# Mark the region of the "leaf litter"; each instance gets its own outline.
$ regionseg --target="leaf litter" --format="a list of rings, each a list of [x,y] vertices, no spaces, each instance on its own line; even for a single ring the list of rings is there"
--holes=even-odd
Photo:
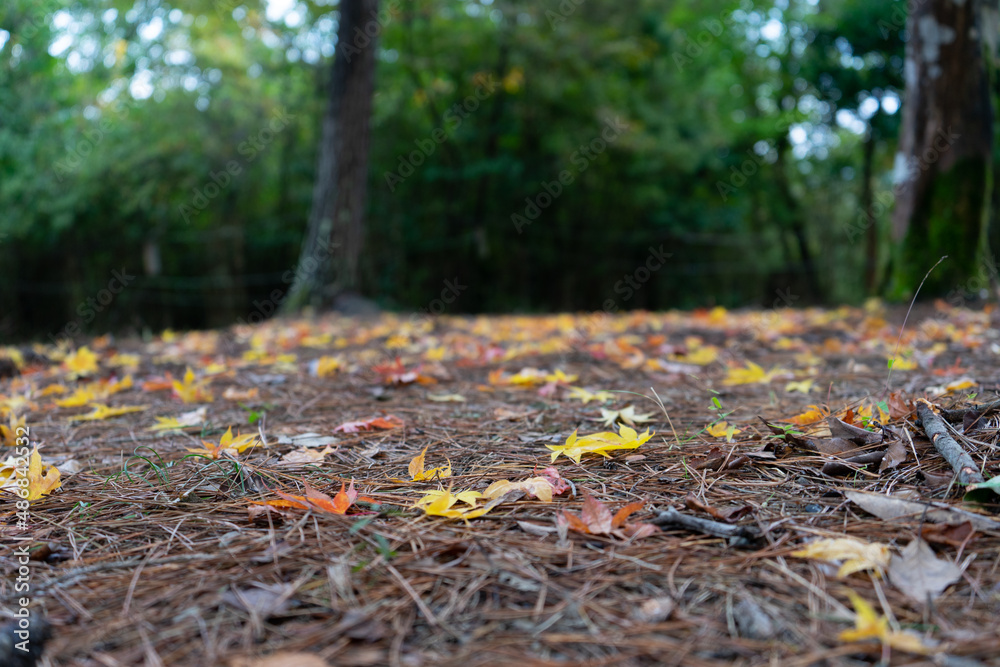
[[[47,655],[57,664],[259,664],[318,659],[320,664],[662,664],[663,657],[689,665],[835,664],[839,659],[909,665],[915,652],[978,665],[995,661],[994,625],[1000,544],[996,314],[938,304],[912,319],[896,353],[902,311],[881,307],[770,311],[478,317],[276,320],[221,332],[165,332],[147,342],[103,337],[72,348],[0,349],[18,364],[19,376],[0,381],[4,538],[25,538],[32,554],[32,610],[54,625]],[[987,481],[967,490],[916,413],[921,398]],[[19,525],[16,492],[26,488],[27,525]],[[20,461],[14,443],[25,426],[30,446]],[[886,390],[886,360],[895,358],[891,387]]]

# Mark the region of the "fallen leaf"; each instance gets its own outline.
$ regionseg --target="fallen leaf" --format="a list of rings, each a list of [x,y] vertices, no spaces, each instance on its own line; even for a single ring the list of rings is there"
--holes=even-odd
[[[1000,521],[987,516],[955,508],[939,503],[914,501],[876,493],[870,493],[852,490],[845,490],[844,495],[867,512],[887,521],[905,519],[917,523],[925,520],[937,523],[959,523],[967,520],[979,531],[1000,531]]]
[[[888,566],[890,558],[889,546],[881,543],[870,543],[852,538],[831,538],[817,540],[807,544],[804,548],[791,553],[790,556],[832,562],[844,561],[837,574],[838,577],[845,577],[856,572],[866,570],[874,570],[881,573]]]
[[[660,531],[655,525],[643,523],[639,524],[628,523],[627,520],[630,515],[644,506],[645,501],[637,501],[621,507],[613,516],[609,508],[588,493],[584,490],[584,500],[580,517],[567,511],[560,512],[557,516],[557,529],[561,523],[570,529],[584,534],[601,535],[610,535],[622,538],[640,539]]]
[[[636,414],[634,406],[628,406],[618,411],[612,410],[601,409],[601,413],[604,424],[609,427],[613,427],[617,422],[621,422],[629,426],[634,427],[638,424],[653,421],[652,417],[652,413],[642,414]]]
[[[88,347],[84,346],[67,355],[63,361],[62,367],[67,371],[67,377],[71,378],[84,377],[93,374],[98,370],[97,359],[97,355],[91,351]]]
[[[578,387],[569,387],[569,397],[580,400],[583,404],[587,404],[591,401],[596,401],[604,403],[615,398],[612,392],[601,390],[594,392]]]
[[[108,418],[141,411],[145,410],[147,406],[130,406],[110,407],[106,405],[94,403],[91,412],[83,415],[77,415],[69,418],[69,421],[88,421],[103,420]]]
[[[780,375],[787,375],[788,371],[778,368],[773,368],[769,371],[765,371],[762,367],[752,362],[746,361],[746,368],[730,367],[727,371],[727,376],[722,380],[723,385],[730,386],[759,383],[763,384],[767,384]]]
[[[920,536],[929,543],[942,544],[960,548],[972,540],[975,535],[975,530],[969,520],[956,524],[937,524],[921,525]]]
[[[429,446],[426,446],[420,454],[412,459],[408,466],[408,472],[413,481],[424,481],[451,477],[451,471],[450,460],[446,466],[437,467],[424,471],[425,460],[425,456]]]
[[[732,439],[735,434],[742,432],[742,429],[737,429],[734,425],[730,425],[724,420],[706,426],[706,432],[710,435],[717,438],[725,437],[727,442],[732,442]]]
[[[333,432],[354,433],[363,431],[380,430],[387,430],[404,426],[404,422],[399,418],[392,415],[387,415],[384,417],[377,417],[366,420],[354,421],[345,422],[333,429]]]
[[[306,484],[304,485],[306,493],[304,497],[285,493],[278,490],[273,491],[286,501],[292,503],[291,507],[298,507],[304,509],[312,509],[320,512],[341,515],[346,514],[347,510],[353,505],[358,496],[354,486],[354,481],[352,478],[350,485],[346,490],[343,481],[340,491],[332,498]],[[275,505],[277,501],[267,501],[267,504]]]
[[[911,598],[922,604],[932,602],[949,586],[960,579],[963,570],[952,562],[938,558],[924,540],[916,538],[903,548],[900,554],[892,556],[888,571],[889,579],[898,589]]]
[[[179,430],[188,427],[203,424],[206,418],[207,411],[207,407],[202,407],[195,410],[184,413],[176,417],[155,417],[157,423],[146,430],[155,432],[173,430]]]
[[[850,642],[868,639],[876,639],[885,644],[897,649],[920,654],[930,652],[917,636],[909,633],[890,631],[887,619],[878,615],[870,605],[854,591],[848,590],[848,595],[855,609],[856,615],[854,629],[842,631],[838,636],[841,641]]]
[[[466,402],[466,398],[462,395],[452,393],[454,394],[428,394],[427,398],[432,401],[439,402]]]
[[[190,452],[217,460],[224,453],[234,456],[258,444],[257,436],[252,434],[237,436],[235,440],[230,426],[221,438],[218,444],[203,441],[204,448],[185,448]]]
[[[172,381],[171,386],[175,395],[185,403],[210,402],[214,400],[212,394],[207,388],[207,384],[208,380],[197,380],[193,371],[191,368],[187,368],[184,376],[183,381]]]
[[[223,394],[223,398],[227,400],[238,401],[247,401],[257,399],[259,395],[259,388],[250,388],[242,390],[238,389],[235,387],[228,387]]]
[[[585,453],[592,453],[610,457],[607,452],[620,449],[636,449],[655,435],[647,429],[643,434],[638,435],[635,430],[627,426],[621,425],[618,435],[612,432],[602,432],[585,436],[578,438],[575,430],[568,438],[564,445],[545,445],[548,449],[552,450],[551,460],[554,462],[560,454],[566,456],[578,464]]]

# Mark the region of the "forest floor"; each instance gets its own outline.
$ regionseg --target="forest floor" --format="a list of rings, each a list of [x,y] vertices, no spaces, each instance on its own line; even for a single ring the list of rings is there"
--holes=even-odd
[[[80,347],[6,348],[8,378],[0,380],[0,420],[7,457],[26,428],[37,464],[26,471],[12,455],[0,473],[3,544],[0,590],[7,619],[27,596],[33,647],[51,630],[40,665],[425,666],[454,665],[952,665],[999,664],[996,618],[1000,615],[1000,503],[988,486],[969,492],[925,433],[930,424],[949,422],[948,430],[986,479],[1000,475],[998,418],[982,409],[1000,390],[999,313],[926,305],[914,312],[900,335],[904,311],[872,304],[859,309],[585,315],[281,320],[221,332],[164,333],[147,341],[97,338]],[[9,621],[0,637],[0,665],[13,663]],[[12,494],[21,477],[32,500],[17,507]],[[30,555],[26,576],[16,552],[26,544]]]

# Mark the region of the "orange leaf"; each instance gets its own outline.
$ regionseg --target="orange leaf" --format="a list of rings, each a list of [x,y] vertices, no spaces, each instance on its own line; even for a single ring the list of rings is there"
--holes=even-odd
[[[618,510],[612,518],[611,527],[613,528],[618,528],[624,524],[629,516],[643,507],[645,501],[637,501],[624,506]]]

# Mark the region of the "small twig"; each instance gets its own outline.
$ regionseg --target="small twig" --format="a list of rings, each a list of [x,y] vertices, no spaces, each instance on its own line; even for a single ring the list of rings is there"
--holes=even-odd
[[[984,478],[973,460],[960,444],[951,437],[943,420],[934,412],[930,403],[924,399],[917,399],[917,412],[923,424],[924,431],[932,442],[935,448],[946,460],[957,474],[959,484],[966,485],[985,482]]]
[[[676,525],[695,532],[699,532],[722,538],[741,538],[752,541],[761,538],[761,530],[753,526],[740,526],[691,516],[681,513],[674,508],[670,507],[661,512],[650,522],[657,525]]]

